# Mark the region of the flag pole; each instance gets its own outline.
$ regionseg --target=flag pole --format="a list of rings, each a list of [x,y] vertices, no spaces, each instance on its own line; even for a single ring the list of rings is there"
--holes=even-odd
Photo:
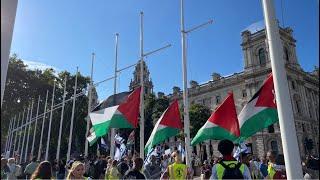
[[[24,133],[23,137],[21,150],[20,155],[20,165],[22,163],[22,159],[24,150],[24,145],[25,141],[26,131],[27,127],[26,126],[28,123],[28,118],[30,111],[30,106],[29,104],[27,112],[26,121],[24,129]]]
[[[19,137],[18,146],[17,151],[18,149],[18,155],[21,151],[20,147],[22,135],[22,129],[24,118],[25,108],[24,106],[23,111],[21,122],[21,126],[19,128]],[[19,160],[21,158],[20,156]]]
[[[186,162],[188,168],[191,168],[190,159],[191,152],[190,147],[190,130],[189,109],[188,91],[187,80],[187,66],[186,45],[186,37],[187,33],[188,33],[213,23],[212,19],[208,21],[207,22],[194,27],[188,30],[185,30],[184,19],[184,0],[181,0],[180,9],[181,7],[181,19],[180,23],[181,29],[181,34],[182,54],[182,62],[183,82],[183,94],[184,114],[184,130],[185,142]]]
[[[76,96],[77,84],[78,68],[79,67],[77,67],[75,79],[74,93],[73,97],[74,95],[73,104],[72,110],[71,121],[70,128],[69,141],[68,146],[67,157],[67,161],[71,160],[70,159],[71,148],[72,142],[73,125],[74,116],[75,104],[76,99],[75,96]]]
[[[25,158],[24,156],[25,162],[27,161],[27,157],[29,145],[30,134],[31,126],[32,121],[31,123],[32,116],[33,108],[34,101],[32,100],[31,106],[31,110],[29,120],[28,128],[27,141],[26,145]]]
[[[61,137],[62,131],[63,120],[64,114],[65,99],[66,95],[66,86],[67,76],[65,76],[64,81],[63,99],[62,103],[62,107],[60,121],[59,131],[58,142],[57,151],[56,158],[57,162],[59,162],[60,154]]]
[[[85,139],[88,137],[89,133],[90,119],[89,114],[91,111],[92,110],[91,106],[92,100],[91,96],[92,96],[93,80],[93,68],[95,56],[95,53],[92,53],[92,58],[91,62],[92,60],[91,67],[91,73],[89,86],[88,97],[89,98],[88,103],[88,112],[86,128],[86,135]],[[88,154],[88,148],[89,142],[86,139],[85,141],[85,155],[87,158]]]
[[[140,136],[140,158],[144,159],[144,122],[145,124],[144,115],[144,88],[143,65],[144,67],[143,60],[144,55],[143,52],[143,12],[140,12],[140,58],[141,56],[140,65],[140,84],[141,88],[140,99]]]
[[[115,49],[115,63],[114,78],[115,76],[114,81],[114,90],[113,105],[116,105],[116,97],[117,89],[116,91],[117,81],[117,72],[118,56],[118,42],[119,34],[117,33],[116,32]],[[112,142],[114,142],[115,130],[114,128],[111,128],[111,138],[110,138],[111,140],[110,145],[111,143],[110,151],[110,155],[112,159],[114,158],[115,148],[115,143]],[[103,138],[102,136],[101,138]]]
[[[185,1],[181,0],[181,34],[182,40],[181,38],[182,48],[182,59],[183,79],[183,94],[184,114],[184,131],[185,141],[186,159],[186,163],[189,168],[191,167],[190,160],[190,148],[189,150],[190,142],[190,131],[189,109],[188,96],[187,77],[187,66],[186,47],[186,36],[184,24],[184,2]]]
[[[52,94],[51,109],[49,123],[48,132],[47,139],[46,150],[45,159],[47,162],[48,158],[49,148],[51,131],[52,118],[53,112],[54,101],[55,93],[56,80],[54,80],[54,85]]]
[[[42,126],[40,138],[39,148],[37,160],[40,161],[42,148],[42,144],[43,134],[45,122],[46,114],[47,104],[48,96],[48,92],[49,92],[47,89],[46,96],[44,111],[43,116]]]
[[[34,130],[33,139],[31,151],[31,155],[32,159],[33,157],[34,151],[33,153],[34,149],[34,145],[36,136],[37,124],[39,110],[40,100],[40,96],[39,94],[38,99],[37,107],[36,116]]]
[[[13,124],[11,130],[10,136],[9,147],[9,156],[11,153],[12,145],[13,133],[15,132],[14,129],[16,125],[16,116],[14,116],[13,120]]]
[[[17,126],[14,140],[13,152],[15,152],[16,148],[16,144],[18,132],[19,126],[20,114],[22,113],[19,112],[17,120],[18,122],[17,121]]]
[[[12,124],[13,118],[10,119],[12,120],[10,120],[7,134],[7,138],[6,142],[5,151],[6,153],[8,151],[8,147],[10,136]]]
[[[301,161],[300,157],[298,144],[297,139],[292,108],[288,86],[283,56],[283,50],[280,38],[279,29],[272,0],[263,0],[262,3],[267,34],[267,38],[269,47],[271,64],[274,83],[275,93],[280,127],[281,137],[283,148],[284,157],[286,166],[286,173],[288,179],[303,179],[302,172]]]

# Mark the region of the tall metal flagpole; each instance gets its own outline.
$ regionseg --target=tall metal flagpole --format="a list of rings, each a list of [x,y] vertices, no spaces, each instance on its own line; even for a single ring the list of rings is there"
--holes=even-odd
[[[9,126],[7,134],[7,138],[6,142],[5,151],[6,153],[8,151],[8,147],[10,136],[11,130],[13,119],[14,118],[12,118],[9,123]]]
[[[184,21],[184,0],[181,0],[181,33],[182,53],[182,61],[183,81],[183,93],[184,113],[184,128],[186,156],[186,163],[189,168],[191,168],[190,159],[191,152],[190,145],[190,132],[189,107],[188,95],[187,78],[187,67],[186,46],[186,37],[187,33],[191,32],[207,25],[213,23],[213,20],[209,20],[208,22],[204,23],[189,29],[190,30],[185,30]]]
[[[17,151],[16,150],[16,146],[17,136],[19,132],[18,129],[19,131],[19,124],[20,116],[20,112],[19,112],[17,120],[19,120],[17,122],[17,126],[14,140],[13,152]]]
[[[54,103],[55,91],[56,81],[54,81],[54,85],[52,94],[51,109],[49,122],[48,133],[47,140],[46,149],[45,160],[48,160],[49,146],[50,142],[51,128],[52,121],[53,109]]]
[[[73,124],[74,116],[75,104],[76,98],[74,98],[73,101],[72,113],[71,118],[70,132],[69,137],[68,149],[67,154],[67,161],[71,160],[70,159],[70,155],[72,142]],[[75,97],[76,96],[77,84],[78,68],[77,66],[76,76],[75,79],[74,94],[73,96]]]
[[[145,124],[144,115],[144,89],[143,64],[143,56],[144,58],[143,49],[143,12],[140,12],[140,59],[141,57],[140,64],[140,84],[141,88],[140,99],[140,105],[141,103],[140,110],[140,158],[144,159],[144,122]]]
[[[22,132],[23,121],[24,121],[25,108],[24,107],[21,121],[21,124],[19,128],[19,137],[18,146],[17,151],[18,149],[18,154],[21,153],[20,144],[21,144]],[[21,155],[20,158],[21,160]]]
[[[189,149],[190,143],[190,130],[189,110],[187,81],[187,68],[186,49],[186,35],[184,25],[184,2],[185,1],[181,0],[181,32],[182,42],[181,40],[182,46],[182,58],[183,78],[183,94],[184,114],[184,128],[185,142],[186,162],[187,166],[190,167],[190,147]]]
[[[33,157],[34,151],[33,153],[34,149],[34,146],[36,134],[37,128],[38,115],[39,111],[40,100],[40,96],[39,94],[37,107],[36,116],[34,128],[33,140],[32,145],[31,151],[31,155],[32,159]]]
[[[65,99],[66,95],[66,84],[67,78],[65,75],[64,84],[63,96],[62,107],[61,114],[60,123],[59,132],[58,143],[57,150],[56,159],[59,163],[60,154],[60,150],[61,140],[62,129],[64,114]]]
[[[31,122],[33,110],[33,107],[34,101],[32,100],[31,110],[29,120],[28,129],[27,140],[26,147],[25,156],[24,158],[26,163],[27,159],[28,152],[29,146],[29,141],[30,137],[31,123],[33,122]]]
[[[286,167],[286,173],[288,179],[303,179],[302,170],[297,139],[292,108],[286,75],[286,71],[284,63],[283,54],[283,50],[281,40],[280,41],[279,29],[272,0],[263,0],[262,2],[265,21],[266,26],[267,38],[269,46],[271,64],[274,83],[276,100],[278,112],[280,128],[284,156]]]
[[[9,156],[11,154],[12,144],[13,134],[14,136],[16,123],[17,118],[16,120],[16,114],[13,119],[13,125],[11,131],[11,135],[9,145]]]
[[[40,161],[42,150],[42,146],[43,134],[45,122],[46,117],[46,113],[47,105],[48,95],[49,91],[47,89],[46,96],[44,111],[43,116],[42,126],[40,138],[39,149],[38,153],[37,160]]]
[[[86,131],[86,135],[85,139],[87,138],[89,134],[87,133],[89,133],[90,121],[89,113],[90,113],[92,109],[91,106],[92,100],[91,95],[92,97],[93,80],[93,66],[95,57],[95,53],[92,53],[92,57],[91,72],[89,88],[88,95],[89,100],[88,101],[88,111],[87,122]],[[89,143],[86,139],[85,142],[85,155],[87,158],[88,154],[88,147]]]
[[[26,119],[25,117],[26,121],[24,128],[24,133],[23,137],[21,150],[20,155],[20,165],[22,162],[23,154],[24,150],[24,146],[26,133],[27,126],[26,126],[28,123],[28,118],[30,111],[30,104],[28,107],[27,114]]]
[[[117,71],[118,55],[118,39],[119,35],[120,34],[116,33],[115,51],[115,65],[114,78],[115,76],[114,81],[114,92],[113,105],[116,105],[116,93],[117,77],[116,79],[117,75]],[[111,128],[111,142],[110,155],[113,160],[114,156],[115,148],[115,143],[112,142],[114,142],[115,130],[114,128]]]

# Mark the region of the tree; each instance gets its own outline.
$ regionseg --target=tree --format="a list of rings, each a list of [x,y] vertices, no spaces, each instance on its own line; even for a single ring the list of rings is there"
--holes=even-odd
[[[210,116],[211,114],[211,110],[207,107],[203,105],[197,104],[192,104],[189,110],[190,128],[190,134],[191,138],[195,136],[198,131],[206,122]]]
[[[10,59],[8,69],[5,94],[1,110],[1,117],[2,121],[1,132],[1,143],[4,144],[6,139],[9,123],[11,118],[16,115],[29,105],[32,100],[34,101],[33,113],[33,117],[36,117],[36,112],[38,96],[41,95],[39,114],[43,113],[46,94],[47,89],[49,92],[47,108],[49,111],[51,104],[51,97],[54,79],[56,80],[56,84],[54,104],[62,103],[63,87],[64,78],[67,77],[66,99],[72,98],[74,89],[75,76],[66,71],[61,72],[56,77],[54,69],[47,69],[43,71],[39,70],[29,70],[22,60],[18,58],[15,53]],[[87,115],[87,109],[88,99],[85,95],[77,98],[74,118],[73,149],[82,153],[85,141],[86,123],[84,119]],[[72,101],[68,101],[65,105],[62,137],[61,142],[61,156],[65,158],[67,150],[70,127],[70,123],[72,108]],[[61,113],[61,108],[54,111],[52,115],[52,121],[50,147],[50,159],[54,159],[55,157],[58,138]],[[84,91],[86,89],[90,79],[78,73],[77,94]],[[45,145],[48,131],[48,120],[51,113],[47,113],[44,129],[43,149],[45,149]],[[34,139],[39,141],[42,123],[42,118],[38,119],[36,139]],[[33,122],[31,132],[31,142],[34,129],[34,124]],[[37,151],[39,147],[39,143],[35,143],[35,148]]]

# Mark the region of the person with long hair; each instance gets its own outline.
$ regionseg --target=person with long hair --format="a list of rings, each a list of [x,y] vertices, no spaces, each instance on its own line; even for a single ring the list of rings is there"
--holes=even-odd
[[[31,180],[42,179],[52,179],[52,170],[51,163],[48,161],[42,161],[38,166],[33,174],[32,173]]]
[[[73,179],[89,179],[86,177],[84,177],[85,170],[85,166],[82,162],[78,161],[76,161],[72,163],[72,167],[70,168],[69,173],[66,179],[68,180]]]

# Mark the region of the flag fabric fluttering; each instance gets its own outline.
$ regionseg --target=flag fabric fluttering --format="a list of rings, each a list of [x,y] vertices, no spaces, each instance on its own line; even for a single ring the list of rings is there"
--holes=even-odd
[[[269,74],[262,86],[254,95],[251,99],[244,107],[238,116],[240,129],[240,136],[237,140],[237,142],[242,142],[249,137],[275,123],[278,122],[278,117],[276,104],[274,87],[272,74]]]
[[[240,142],[242,143],[239,143],[239,145],[236,150],[233,156],[235,159],[239,160],[240,156],[240,154],[244,152],[247,153],[248,153],[248,149],[249,150],[245,143],[244,142]]]
[[[133,130],[129,135],[127,142],[127,145],[133,145],[135,141],[135,131]]]
[[[105,151],[107,151],[108,147],[103,137],[101,137],[100,144],[101,144],[101,148]]]
[[[120,160],[125,154],[127,150],[126,145],[124,143],[125,140],[120,135],[116,134],[114,138],[115,139],[116,149],[114,157],[115,160]]]
[[[148,153],[152,148],[154,146],[164,141],[170,137],[174,136],[178,134],[182,128],[182,124],[181,119],[178,102],[176,99],[165,111],[156,123],[154,128],[145,146],[145,152]]]
[[[224,101],[217,108],[211,115],[207,121],[201,128],[193,139],[190,145],[194,145],[209,139],[217,140],[228,139],[232,141],[238,138],[240,134],[238,121],[234,102],[233,93],[228,93],[228,95]]]
[[[89,114],[95,133],[96,136],[99,137],[103,136],[107,134],[110,128],[133,128],[137,127],[138,121],[139,112],[140,98],[140,94],[141,88],[137,88],[125,98],[123,98],[123,102],[120,102],[120,105],[117,105],[109,107],[92,112]],[[101,104],[100,106],[98,107],[103,108]]]
[[[182,161],[184,161],[185,155],[185,151],[180,141],[180,145],[179,143],[178,149],[181,154]]]

